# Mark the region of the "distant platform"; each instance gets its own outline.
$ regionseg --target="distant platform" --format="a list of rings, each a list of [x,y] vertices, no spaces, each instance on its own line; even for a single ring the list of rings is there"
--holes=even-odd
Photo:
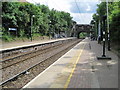
[[[75,37],[70,37],[68,38],[63,38],[51,40],[41,41],[43,40],[39,41],[36,41],[38,42],[34,41],[26,42],[14,44],[14,42],[12,45],[8,43],[9,44],[5,47],[4,48],[1,44],[1,48],[0,51],[13,49],[17,48],[26,47],[39,44],[48,43],[57,41],[70,39],[77,38]]]

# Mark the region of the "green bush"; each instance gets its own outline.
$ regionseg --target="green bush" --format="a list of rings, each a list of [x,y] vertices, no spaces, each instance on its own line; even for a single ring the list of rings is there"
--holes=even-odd
[[[31,36],[36,37],[42,36],[42,34],[36,33],[35,33]]]
[[[13,37],[9,35],[2,35],[2,40],[8,42],[13,41]]]

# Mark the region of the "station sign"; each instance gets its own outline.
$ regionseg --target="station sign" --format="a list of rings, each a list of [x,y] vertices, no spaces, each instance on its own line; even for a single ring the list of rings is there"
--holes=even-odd
[[[17,31],[17,28],[9,28],[9,31]]]

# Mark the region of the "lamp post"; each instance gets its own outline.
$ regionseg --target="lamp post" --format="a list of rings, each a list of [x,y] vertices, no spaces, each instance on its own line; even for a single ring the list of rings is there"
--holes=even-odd
[[[92,41],[93,38],[93,33],[95,33],[95,29],[94,31],[95,27],[95,20],[93,20],[91,21],[92,31],[94,32],[90,32],[90,37]]]
[[[110,35],[109,28],[109,24],[108,11],[108,0],[106,0],[106,4],[107,12],[107,26],[108,38],[108,51],[112,50],[110,48]]]
[[[105,22],[106,16],[103,16],[103,53],[102,57],[106,57],[105,52]]]
[[[49,38],[50,40],[50,36],[51,30],[50,31],[51,27],[50,28],[51,24],[51,20],[49,23]]]
[[[60,34],[61,30],[61,25],[59,25],[58,34],[59,39],[61,36]]]
[[[32,15],[31,18],[31,29],[30,33],[31,37],[31,42],[32,40],[32,29],[33,23],[33,19],[35,16],[36,15]]]
[[[102,59],[106,59],[111,60],[111,57],[107,57],[105,54],[105,34],[106,36],[105,31],[105,24],[106,16],[103,16],[102,20],[103,18],[103,52],[102,57],[97,57],[98,60]]]

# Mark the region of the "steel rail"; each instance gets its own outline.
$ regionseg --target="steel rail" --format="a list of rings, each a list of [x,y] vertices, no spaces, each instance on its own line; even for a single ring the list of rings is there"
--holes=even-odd
[[[19,73],[8,79],[0,83],[0,86],[10,81],[13,81],[19,77],[20,75],[25,74],[26,74],[26,72],[38,65],[43,62],[52,57],[57,55],[58,54],[64,50],[62,50],[57,53],[41,61],[36,64],[33,65],[27,69]],[[65,49],[65,50],[79,42],[78,40],[77,42],[73,43]]]

